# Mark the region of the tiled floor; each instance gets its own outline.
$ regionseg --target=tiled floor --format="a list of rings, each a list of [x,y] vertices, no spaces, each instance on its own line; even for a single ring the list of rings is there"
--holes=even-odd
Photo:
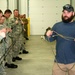
[[[53,64],[54,56],[52,52],[53,49],[53,52],[55,48],[54,47],[55,42],[51,43],[47,42],[47,41],[43,39],[42,40],[40,36],[30,36],[28,41],[26,41],[26,48],[29,52],[29,54],[22,54],[18,56],[22,57],[23,60],[21,61],[17,61],[14,63],[18,65],[18,68],[16,69],[11,69],[7,68],[5,69],[7,73],[7,75],[52,75],[52,68]]]

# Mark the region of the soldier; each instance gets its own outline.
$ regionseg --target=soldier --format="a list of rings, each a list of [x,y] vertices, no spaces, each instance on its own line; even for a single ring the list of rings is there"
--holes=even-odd
[[[18,55],[20,51],[21,46],[23,49],[24,47],[23,52],[25,51],[26,53],[24,46],[24,38],[22,33],[23,29],[23,22],[20,18],[20,15],[18,10],[16,9],[13,11],[14,15],[14,16],[11,20],[12,27],[12,31],[13,35],[12,33],[13,39],[13,44],[15,42],[13,49],[14,54],[13,55],[13,59],[11,60],[15,61],[17,60],[21,60],[23,59],[18,56]]]
[[[6,42],[6,47],[9,53],[8,54],[6,58],[6,61],[5,66],[7,66],[9,68],[17,68],[18,66],[12,63],[12,48],[13,47],[9,48],[12,44],[12,39],[10,35],[12,32],[10,23],[10,19],[9,19],[12,13],[10,9],[6,9],[8,10],[5,10],[4,14],[5,18],[4,24],[6,25],[7,29]]]
[[[12,26],[12,34],[14,46],[13,47],[13,57],[12,61],[21,60],[23,59],[18,56],[19,54],[21,43],[19,40],[23,38],[20,37],[22,33],[22,23],[23,23],[19,18],[19,12],[16,8],[13,12],[14,16],[15,17],[11,18],[10,22]]]
[[[25,31],[24,29],[24,34],[23,34],[27,41],[28,39],[29,41],[28,34],[28,28],[27,23],[28,25],[28,20],[26,18],[26,14],[24,14],[21,18],[24,23],[24,27]]]
[[[27,36],[28,36],[27,31],[27,27],[28,21],[25,17],[25,13],[24,15],[20,15],[20,18],[23,22],[22,28],[23,26],[22,35],[24,36],[22,36],[24,40],[20,40],[23,42],[21,46],[21,47],[20,51],[21,49],[20,53],[21,55],[21,53],[25,54],[26,54],[30,53],[26,50],[25,49],[25,39],[28,40],[29,40]],[[22,51],[23,52],[21,52],[21,51]]]
[[[7,31],[5,26],[3,25],[4,21],[4,17],[1,17],[1,14],[0,16],[0,75],[6,75],[6,73],[4,67],[4,59],[5,49],[5,45],[4,38],[6,37],[6,33]],[[1,10],[0,9],[0,11],[1,11]]]

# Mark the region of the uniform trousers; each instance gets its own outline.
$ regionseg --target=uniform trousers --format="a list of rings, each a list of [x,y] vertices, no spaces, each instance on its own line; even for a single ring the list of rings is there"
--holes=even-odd
[[[6,73],[4,67],[4,56],[3,56],[5,53],[5,47],[3,42],[1,43],[0,44],[0,75],[6,75]]]
[[[13,63],[12,62],[12,54],[13,56],[12,47],[12,39],[8,36],[6,36],[5,45],[7,54],[6,58],[6,62],[9,64]]]

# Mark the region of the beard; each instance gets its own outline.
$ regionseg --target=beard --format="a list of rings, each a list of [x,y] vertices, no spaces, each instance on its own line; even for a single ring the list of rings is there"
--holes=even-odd
[[[64,18],[62,14],[62,20],[64,23],[68,23],[72,21],[74,17],[73,15],[69,18],[70,17],[64,16]],[[66,20],[66,18],[67,18],[67,19]]]

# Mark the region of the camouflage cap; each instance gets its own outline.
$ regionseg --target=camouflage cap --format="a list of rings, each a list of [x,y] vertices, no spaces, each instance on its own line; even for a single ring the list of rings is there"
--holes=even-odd
[[[69,12],[73,11],[74,13],[74,9],[72,5],[68,4],[67,4],[63,6],[63,11],[66,10]]]

